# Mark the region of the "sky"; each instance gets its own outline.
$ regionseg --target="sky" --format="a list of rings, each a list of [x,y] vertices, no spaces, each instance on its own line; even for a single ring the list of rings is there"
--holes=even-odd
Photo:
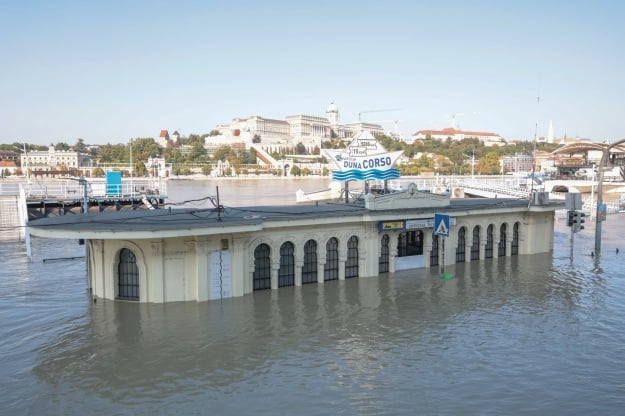
[[[530,139],[547,135],[550,121],[556,137],[575,137],[614,141],[624,138],[625,80],[625,1],[592,1],[471,1],[370,0],[346,1],[238,1],[234,0],[164,1],[68,1],[0,0],[0,143],[25,142],[34,144],[75,143],[79,137],[87,144],[125,143],[137,137],[157,137],[162,129],[183,134],[204,134],[236,117],[257,116],[280,119],[295,114],[323,116],[330,101],[337,104],[343,124],[360,120],[378,123],[407,137],[419,130],[449,128],[453,117],[459,129],[497,133],[506,139]]]

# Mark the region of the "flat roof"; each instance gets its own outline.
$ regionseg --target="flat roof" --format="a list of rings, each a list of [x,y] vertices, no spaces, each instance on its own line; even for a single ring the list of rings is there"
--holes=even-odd
[[[372,210],[365,208],[364,202],[348,203],[328,203],[297,205],[228,207],[219,212],[213,207],[204,209],[190,208],[143,210],[124,210],[108,212],[81,214],[69,214],[32,220],[29,225],[32,234],[36,236],[59,238],[98,238],[102,239],[123,238],[148,238],[219,234],[260,230],[266,222],[310,220],[315,219],[325,222],[334,222],[338,219],[352,217],[352,222],[365,220],[372,221],[396,220],[398,217],[413,218],[432,216],[436,213],[452,214],[456,212],[471,210],[493,210],[498,211],[509,209],[517,211],[528,207],[528,199],[500,198],[468,198],[464,199],[451,199],[448,207],[419,207],[398,209]],[[552,201],[546,205],[532,207],[554,211],[564,203]]]

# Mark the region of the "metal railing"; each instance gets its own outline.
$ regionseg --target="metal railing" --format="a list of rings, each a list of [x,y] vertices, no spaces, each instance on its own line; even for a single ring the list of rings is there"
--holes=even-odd
[[[4,181],[0,182],[0,195],[19,195],[20,191],[20,185],[25,191],[26,197],[30,199],[36,198],[47,199],[59,198],[66,199],[82,199],[83,191],[82,185],[78,181],[70,179],[45,181],[43,180],[25,180],[18,180]],[[106,197],[137,197],[144,194],[167,196],[167,182],[158,178],[134,178],[131,180],[123,181],[121,185],[108,185],[104,179],[88,178],[88,195],[93,198]]]

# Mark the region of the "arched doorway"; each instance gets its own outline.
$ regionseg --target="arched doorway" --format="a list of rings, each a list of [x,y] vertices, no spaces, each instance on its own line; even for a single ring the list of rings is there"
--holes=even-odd
[[[491,223],[487,228],[486,238],[485,253],[485,258],[491,258],[493,257],[493,253],[494,235],[493,237],[494,231],[494,227]]]
[[[354,236],[351,236],[348,241],[347,246],[347,260],[345,266],[345,278],[349,278],[358,277],[359,269],[358,242],[358,237]]]
[[[278,287],[290,286],[294,285],[295,268],[294,255],[294,245],[290,242],[284,242],[280,248],[280,267],[278,273]]]
[[[500,234],[498,252],[498,256],[500,257],[504,257],[506,256],[507,234],[507,225],[508,224],[504,223],[500,225]]]
[[[118,299],[127,300],[138,301],[140,297],[139,293],[139,271],[136,262],[136,256],[131,250],[124,248],[119,252],[118,273]]]
[[[324,266],[324,281],[333,280],[338,280],[339,264],[338,245],[338,241],[334,236],[327,241],[326,246],[326,262]]]
[[[389,272],[390,257],[390,253],[389,244],[390,238],[388,234],[384,234],[381,239],[380,255],[379,262],[379,273],[385,273]]]
[[[472,237],[471,256],[471,260],[479,260],[480,250],[480,229],[478,225],[473,228]]]
[[[316,241],[311,239],[306,242],[304,246],[304,263],[302,267],[302,284],[313,283],[317,283],[317,277],[318,273],[317,268],[317,245]]]
[[[511,255],[518,255],[519,241],[519,224],[518,222],[514,224],[513,229],[513,233],[511,245]]]
[[[456,249],[456,263],[460,263],[465,262],[466,258],[466,227],[463,226],[459,229],[458,234],[458,243]]]
[[[270,247],[266,244],[263,243],[256,247],[254,251],[254,261],[253,284],[253,290],[262,290],[271,288],[271,270]]]
[[[433,235],[432,238],[432,248],[430,254],[430,266],[437,266],[439,263],[439,236],[437,235]]]

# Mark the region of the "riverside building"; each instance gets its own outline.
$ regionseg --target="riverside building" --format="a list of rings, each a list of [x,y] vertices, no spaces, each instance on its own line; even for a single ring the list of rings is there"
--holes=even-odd
[[[498,258],[549,252],[553,247],[554,211],[562,206],[539,197],[531,201],[516,199],[456,199],[421,191],[413,183],[404,190],[384,195],[367,194],[363,200],[353,203],[330,203],[310,205],[133,211],[123,211],[43,218],[29,223],[30,234],[40,237],[86,239],[89,286],[94,297],[143,302],[201,301],[247,295],[255,291],[354,278],[385,278],[386,273],[409,269],[429,268],[452,264],[482,261],[494,261]],[[450,217],[449,238],[435,235],[433,227],[436,212]]]

